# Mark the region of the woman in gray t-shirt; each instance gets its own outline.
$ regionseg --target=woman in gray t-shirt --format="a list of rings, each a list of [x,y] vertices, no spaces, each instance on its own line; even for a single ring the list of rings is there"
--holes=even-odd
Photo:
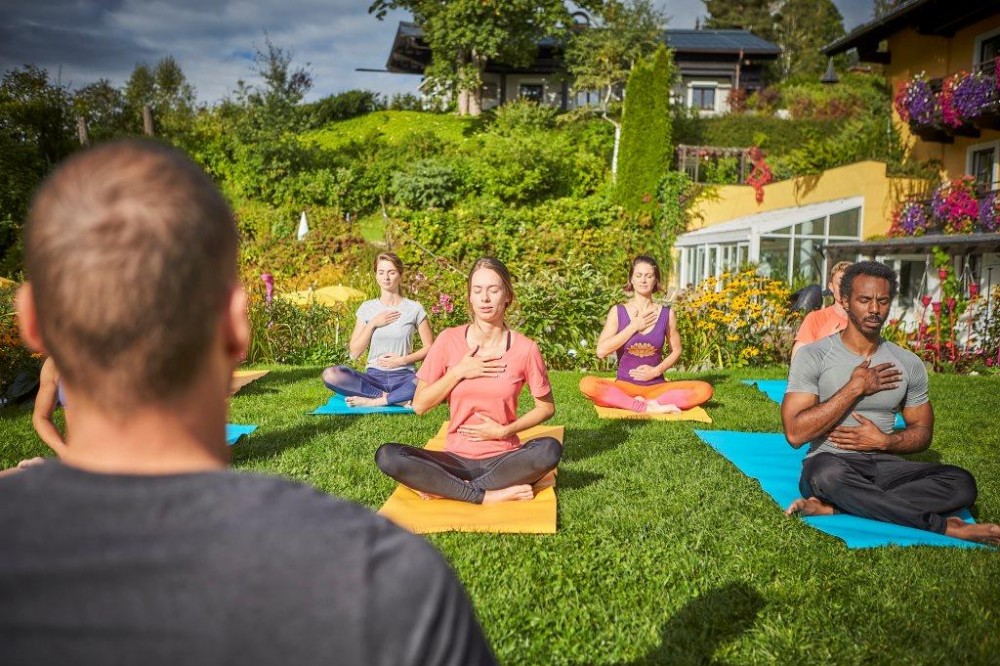
[[[328,367],[323,372],[323,380],[327,387],[344,397],[349,406],[375,406],[410,403],[415,391],[415,363],[424,359],[433,340],[433,334],[424,309],[420,303],[402,297],[399,290],[404,265],[397,255],[390,253],[380,253],[375,261],[375,278],[381,289],[380,298],[363,302],[357,311],[356,322],[349,344],[350,357],[355,359],[368,352],[366,369],[363,373],[346,366]],[[413,335],[419,333],[422,347],[413,352]]]

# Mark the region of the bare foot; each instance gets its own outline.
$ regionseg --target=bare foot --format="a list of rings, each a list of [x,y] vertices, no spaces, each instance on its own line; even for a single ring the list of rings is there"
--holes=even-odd
[[[383,396],[378,398],[372,398],[353,396],[345,397],[345,403],[352,407],[370,407],[385,406],[387,403],[387,398],[383,393]]]
[[[531,485],[524,484],[497,490],[486,490],[483,500],[483,504],[497,503],[507,501],[523,501],[532,500],[534,496]]]
[[[949,517],[946,522],[946,535],[956,538],[1000,547],[1000,525],[988,523],[968,523],[957,517]]]
[[[815,497],[811,497],[807,499],[800,498],[796,500],[786,509],[785,514],[789,516],[797,514],[803,516],[828,515],[834,515],[836,511],[833,505],[825,503]]]
[[[651,400],[647,402],[646,413],[653,414],[661,414],[680,413],[682,410],[674,404],[661,404],[653,400]]]
[[[424,492],[420,491],[415,491],[419,496],[423,500],[432,500],[441,499],[442,496]]]
[[[532,487],[535,491],[554,486],[556,478],[556,470],[553,469],[533,484]]]

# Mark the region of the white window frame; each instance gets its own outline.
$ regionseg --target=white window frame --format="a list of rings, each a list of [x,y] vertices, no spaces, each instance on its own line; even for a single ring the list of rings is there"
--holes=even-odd
[[[720,82],[713,80],[707,80],[705,81],[690,81],[686,84],[687,88],[687,107],[695,110],[699,112],[718,113],[720,96]],[[712,109],[698,107],[694,107],[693,102],[693,93],[695,88],[710,88],[714,90],[714,102]]]
[[[982,64],[980,61],[980,56],[982,43],[987,40],[1000,35],[1000,28],[997,28],[978,35],[974,38],[974,47],[972,61],[972,65],[975,71]]]
[[[965,175],[974,176],[972,172],[973,166],[973,154],[982,151],[987,150],[992,148],[994,154],[993,167],[993,172],[991,178],[991,186],[997,186],[1000,181],[1000,140],[994,140],[971,145],[966,148],[965,171]]]

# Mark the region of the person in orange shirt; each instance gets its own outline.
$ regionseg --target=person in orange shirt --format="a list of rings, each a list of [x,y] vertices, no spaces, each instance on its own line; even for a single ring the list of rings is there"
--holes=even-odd
[[[386,475],[421,494],[424,499],[446,498],[480,504],[533,499],[532,484],[550,476],[562,456],[562,444],[552,436],[522,441],[517,434],[550,419],[555,409],[546,367],[536,342],[506,326],[505,315],[514,297],[510,273],[501,261],[489,257],[476,260],[468,279],[468,303],[472,323],[445,329],[434,341],[416,375],[417,385],[411,408],[420,415],[447,400],[450,416],[444,451],[432,451],[397,443],[383,444],[376,453],[376,464]],[[518,397],[526,384],[534,401],[533,408],[518,418],[517,414]]]
[[[833,305],[808,313],[803,320],[795,337],[791,353],[792,359],[801,347],[846,329],[848,321],[847,313],[840,303],[840,282],[844,272],[854,262],[842,261],[833,266],[828,287],[833,295]]]

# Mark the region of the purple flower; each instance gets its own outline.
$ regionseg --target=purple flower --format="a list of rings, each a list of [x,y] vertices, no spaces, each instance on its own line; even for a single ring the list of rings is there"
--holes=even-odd
[[[979,220],[982,231],[991,233],[1000,230],[1000,192],[993,191],[986,194],[979,203]]]
[[[993,102],[992,83],[988,78],[980,74],[970,74],[961,78],[955,85],[953,89],[952,104],[959,117],[965,120],[971,120],[977,118]]]
[[[266,272],[261,274],[261,279],[264,283],[266,288],[266,294],[265,301],[268,306],[273,302],[274,285],[273,274]]]
[[[904,205],[900,215],[900,226],[907,235],[921,235],[929,228],[930,219],[924,206],[919,203],[911,200]]]

